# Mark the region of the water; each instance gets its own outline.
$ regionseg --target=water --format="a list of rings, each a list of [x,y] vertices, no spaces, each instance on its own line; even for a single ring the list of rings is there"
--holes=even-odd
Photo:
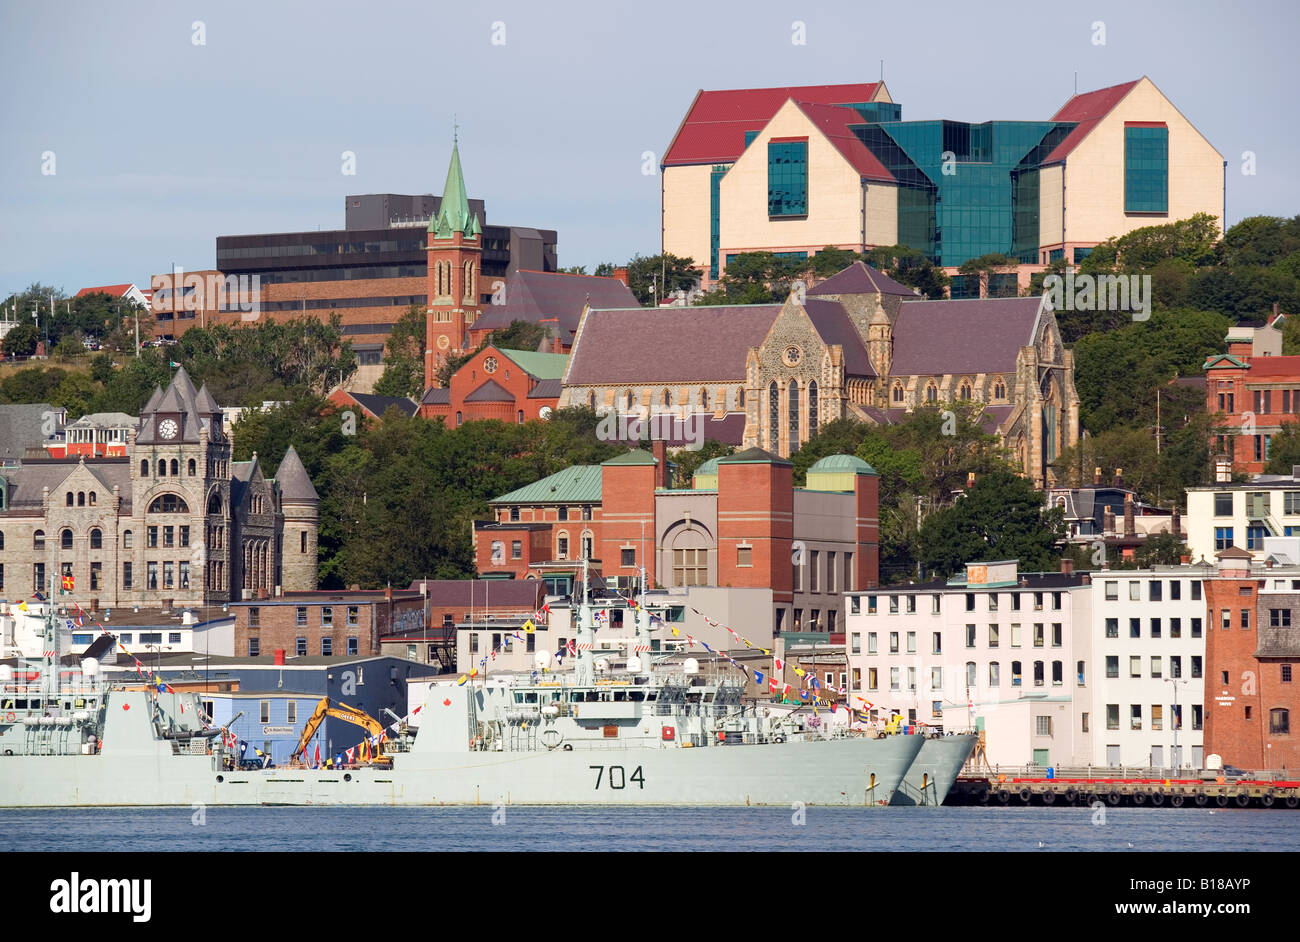
[[[341,851],[769,851],[773,850],[1127,852],[1192,851],[1290,851],[1300,844],[1300,812],[1278,810],[1110,808],[991,808],[983,807],[858,809],[810,807],[803,812],[805,824],[795,824],[796,812],[777,808],[567,808],[511,806],[498,809],[483,807],[396,808],[210,807],[200,812],[183,808],[0,810],[0,851]]]

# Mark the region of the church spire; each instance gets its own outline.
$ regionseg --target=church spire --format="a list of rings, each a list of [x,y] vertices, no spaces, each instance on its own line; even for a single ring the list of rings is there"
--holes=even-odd
[[[450,239],[453,232],[460,232],[469,237],[476,237],[480,231],[480,226],[477,216],[470,212],[458,149],[458,143],[454,143],[451,160],[443,190],[439,212],[429,225],[428,232],[437,239]]]

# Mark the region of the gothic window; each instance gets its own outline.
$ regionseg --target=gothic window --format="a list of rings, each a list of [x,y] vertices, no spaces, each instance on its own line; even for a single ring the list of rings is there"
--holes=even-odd
[[[148,472],[149,464],[147,459],[142,459],[140,463],[140,475],[143,477],[148,476],[149,470]]]
[[[90,538],[90,549],[95,550],[102,549],[102,531],[97,528],[91,529]]]
[[[972,398],[972,392],[970,384],[965,381],[963,381],[960,388],[959,396],[961,400],[968,401]]]
[[[631,411],[633,404],[633,394],[630,389],[625,391],[624,396],[625,406],[626,410]]]
[[[790,448],[792,452],[797,448],[800,441],[800,413],[799,388],[796,380],[791,380],[788,389],[788,397]]]
[[[904,386],[900,383],[896,382],[892,388],[892,401],[897,404],[901,405],[904,401]]]
[[[702,409],[709,409],[709,396],[707,388],[701,387],[700,392],[700,404]]]
[[[1002,380],[998,379],[994,387],[994,398],[1000,400],[1006,398],[1006,388]]]
[[[588,393],[587,402],[588,408],[595,409],[595,396],[594,391]]]
[[[95,507],[97,498],[96,492],[92,491],[88,493],[88,504]]]
[[[779,413],[779,393],[777,384],[774,380],[769,387],[769,412],[770,438],[769,447],[774,450],[778,447],[780,434]]]
[[[742,410],[745,406],[745,389],[742,387],[738,389],[738,408]]]
[[[160,458],[157,463],[157,476],[161,477],[166,476],[167,470],[166,460]]]
[[[669,389],[664,389],[662,395],[662,401],[664,406],[666,407],[671,405],[671,393]]]
[[[933,383],[929,383],[926,388],[925,398],[927,403],[936,403],[938,400],[938,392],[937,388]]]
[[[222,511],[222,500],[219,492],[215,492],[209,497],[207,508],[207,513],[212,514],[220,514]]]
[[[810,381],[808,391],[808,404],[809,412],[808,431],[810,439],[818,434],[819,423],[818,408],[819,408],[818,391],[817,385],[815,381]]]

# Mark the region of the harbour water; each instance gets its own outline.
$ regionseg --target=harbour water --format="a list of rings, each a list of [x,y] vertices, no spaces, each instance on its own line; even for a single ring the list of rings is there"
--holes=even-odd
[[[0,814],[0,851],[152,852],[255,851],[740,851],[1028,851],[1045,852],[1290,851],[1300,845],[1300,814],[1280,810],[1105,808],[898,807],[858,809],[813,806],[805,808],[577,808],[484,806],[421,808],[354,807],[350,808],[256,807],[2,810]]]

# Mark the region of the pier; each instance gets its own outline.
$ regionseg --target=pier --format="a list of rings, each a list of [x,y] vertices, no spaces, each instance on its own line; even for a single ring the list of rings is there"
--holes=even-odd
[[[1014,769],[997,769],[959,775],[945,803],[949,805],[1036,806],[1078,805],[1088,807],[1099,801],[1108,807],[1126,806],[1135,807],[1281,808],[1294,810],[1300,807],[1300,777],[1284,771],[1258,771],[1237,775],[1215,770],[1108,768],[1097,767],[1046,769],[1031,766]]]

